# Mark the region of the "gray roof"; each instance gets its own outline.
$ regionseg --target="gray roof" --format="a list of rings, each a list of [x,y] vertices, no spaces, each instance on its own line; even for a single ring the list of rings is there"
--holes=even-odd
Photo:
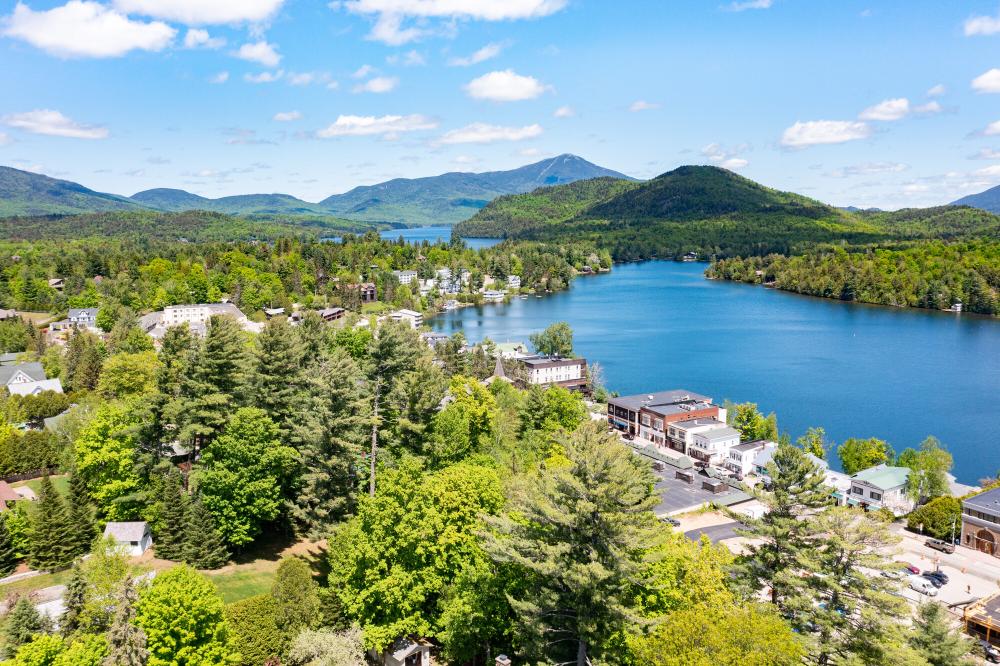
[[[723,426],[703,433],[699,433],[698,437],[704,438],[710,441],[717,441],[726,439],[730,439],[733,437],[739,437],[740,434],[738,430],[728,426]]]
[[[764,440],[757,440],[756,441],[746,442],[734,446],[729,450],[743,452],[751,451],[764,448],[766,443]]]
[[[68,318],[72,319],[74,318],[78,318],[82,315],[85,315],[89,318],[96,318],[98,312],[98,308],[70,308],[68,312]]]
[[[777,449],[777,446],[763,449],[755,458],[753,462],[754,465],[763,468],[770,462]],[[806,453],[806,457],[810,459],[822,471],[829,469],[829,463],[810,453]]]
[[[990,513],[994,515],[1000,515],[1000,487],[991,489],[969,498],[962,502],[963,507],[973,508]]]
[[[119,542],[140,542],[148,529],[148,524],[144,521],[132,521],[130,522],[111,522],[107,523],[104,533],[105,537],[110,536]]]
[[[650,394],[641,394],[611,398],[608,402],[617,406],[636,411],[643,407],[673,404],[684,402],[709,402],[711,398],[683,389],[673,389]]]
[[[0,366],[0,384],[7,385],[18,372],[22,372],[30,377],[35,381],[41,381],[46,379],[46,375],[41,362],[29,362],[10,365]]]

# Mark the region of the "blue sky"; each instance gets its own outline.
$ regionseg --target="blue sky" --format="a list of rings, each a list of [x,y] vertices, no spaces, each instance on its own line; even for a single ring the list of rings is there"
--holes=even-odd
[[[898,207],[941,204],[1000,183],[1000,2],[755,0],[344,0],[330,3],[306,0],[0,0],[0,163],[80,182],[95,189],[127,194],[153,187],[178,187],[207,196],[257,192],[287,192],[311,201],[391,177],[506,169],[567,151],[637,177],[649,177],[688,163],[720,164],[772,187],[794,190],[837,205]]]

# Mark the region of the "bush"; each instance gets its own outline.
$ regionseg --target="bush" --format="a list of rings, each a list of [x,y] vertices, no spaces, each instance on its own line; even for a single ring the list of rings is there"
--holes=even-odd
[[[278,627],[277,620],[278,604],[270,594],[261,594],[228,605],[225,610],[225,614],[233,642],[239,649],[242,664],[249,666],[257,666],[281,655],[285,648],[285,635]]]
[[[951,540],[953,524],[957,535],[961,528],[961,500],[948,496],[943,496],[934,499],[910,513],[907,519],[907,528],[913,531],[920,531],[921,525],[923,534],[940,539]]]

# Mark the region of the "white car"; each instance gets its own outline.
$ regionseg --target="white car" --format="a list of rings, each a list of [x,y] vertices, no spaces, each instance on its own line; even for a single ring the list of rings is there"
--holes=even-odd
[[[914,590],[924,595],[932,597],[938,594],[937,588],[928,580],[920,576],[914,576],[909,576],[909,587]]]

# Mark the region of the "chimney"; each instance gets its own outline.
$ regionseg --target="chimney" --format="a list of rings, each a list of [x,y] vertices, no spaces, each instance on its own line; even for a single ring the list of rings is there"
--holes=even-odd
[[[512,666],[512,660],[504,654],[500,654],[502,655],[497,656],[495,662],[495,666]]]

